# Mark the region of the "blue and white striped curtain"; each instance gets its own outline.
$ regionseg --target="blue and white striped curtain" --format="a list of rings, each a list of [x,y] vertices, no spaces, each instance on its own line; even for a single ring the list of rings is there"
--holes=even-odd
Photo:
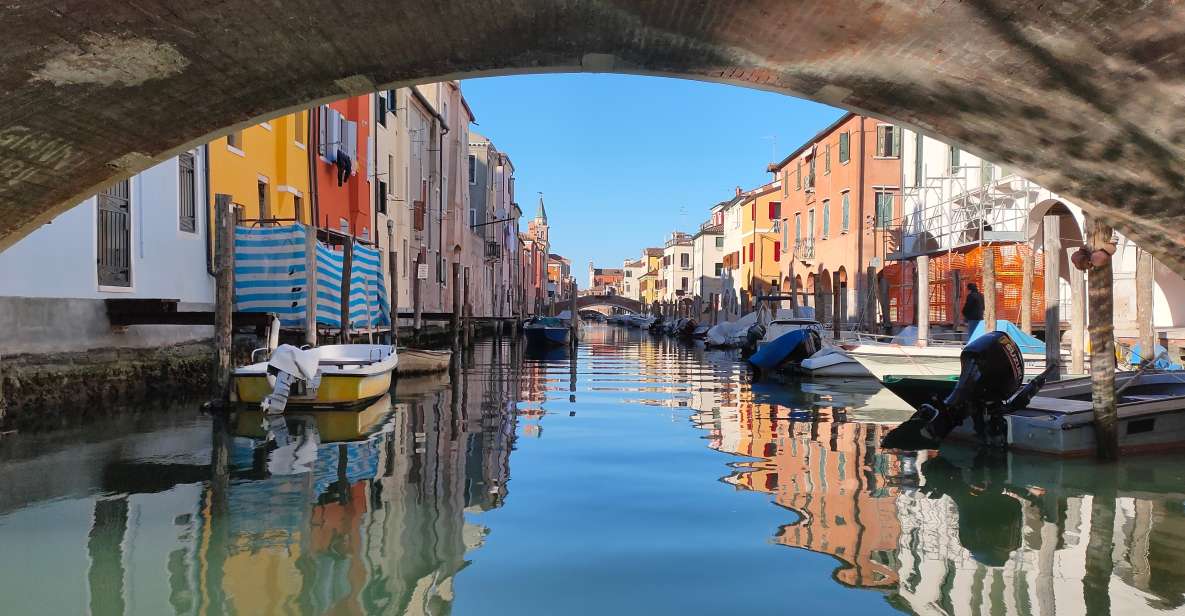
[[[305,258],[305,226],[300,224],[283,227],[254,228],[236,227],[235,307],[237,311],[275,313],[285,327],[303,327],[307,297]],[[390,324],[388,303],[382,273],[380,254],[376,249],[355,243],[350,288],[350,322],[352,328],[384,327]],[[317,323],[331,327],[340,327],[342,253],[317,242]]]
[[[300,225],[281,227],[263,227],[259,228],[235,227],[235,310],[243,312],[263,312],[277,314],[284,327],[304,326],[307,295],[305,253],[305,227]]]
[[[376,327],[389,325],[389,309],[378,251],[355,242],[353,248],[353,256],[349,294],[349,320],[352,328],[366,328],[372,325]],[[318,323],[332,327],[341,327],[341,280],[344,254],[319,243],[317,249],[317,282],[318,290],[317,317]]]

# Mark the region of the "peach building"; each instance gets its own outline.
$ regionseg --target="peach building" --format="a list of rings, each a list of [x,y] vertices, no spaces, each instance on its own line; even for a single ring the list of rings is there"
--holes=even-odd
[[[829,323],[836,307],[843,323],[872,323],[876,315],[875,302],[876,276],[884,266],[883,241],[888,226],[901,209],[901,127],[849,112],[796,149],[784,159],[768,168],[779,177],[781,205],[781,248],[784,253],[779,265],[783,292],[796,291],[796,303],[815,307],[818,320]],[[833,287],[839,284],[839,305],[833,308]]]

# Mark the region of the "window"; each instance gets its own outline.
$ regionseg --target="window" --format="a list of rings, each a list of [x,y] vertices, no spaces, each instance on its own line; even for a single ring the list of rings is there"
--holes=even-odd
[[[883,191],[877,191],[875,194],[876,224],[877,228],[884,229],[888,227],[893,217],[893,194]]]
[[[387,92],[383,91],[378,93],[376,97],[377,107],[377,121],[380,126],[386,127],[387,123],[386,118],[388,105]]]
[[[776,220],[780,218],[780,207],[781,203],[776,201],[771,201],[768,205],[768,216],[771,221]]]
[[[876,156],[880,158],[895,158],[900,156],[900,128],[892,125],[881,124],[877,126],[877,143]]]
[[[782,246],[780,241],[774,241],[774,262],[781,262],[781,250]]]
[[[800,242],[802,236],[801,219],[801,213],[795,213],[795,240],[796,244]]]
[[[722,276],[723,266],[723,262],[716,262],[714,268],[714,273],[716,277]]]
[[[686,253],[680,254],[680,266],[684,269],[690,268],[690,254]]]
[[[196,233],[196,204],[197,200],[196,189],[196,180],[193,154],[187,152],[179,155],[179,229],[185,232]]]
[[[788,169],[783,168],[781,172],[781,180],[782,196],[787,197],[789,193],[789,173]]]
[[[397,116],[397,105],[396,90],[388,90],[387,93],[388,111],[393,115]]]
[[[816,228],[815,209],[808,210],[808,223],[807,229],[808,237],[814,237]]]
[[[681,289],[685,291],[687,291],[689,286],[689,279],[686,277],[681,277]]]
[[[796,190],[802,190],[802,166],[801,161],[796,161]]]
[[[830,156],[831,152],[830,148],[830,144],[826,144],[824,150],[824,174],[826,175],[830,174],[831,169],[830,160]]]
[[[822,205],[822,237],[827,238],[830,233],[830,201],[825,199]]]
[[[914,171],[914,186],[918,187],[922,186],[924,176],[923,157],[923,143],[924,139],[922,133],[916,133]]]
[[[848,233],[850,226],[850,193],[846,191],[842,193],[841,202],[841,231],[844,233]]]
[[[469,212],[470,224],[469,222],[471,228],[475,228],[478,222],[477,209],[475,208],[470,208]]]
[[[345,218],[339,218],[339,230],[344,234],[348,235],[350,230],[349,221]]]
[[[301,145],[305,145],[306,141],[305,112],[301,111],[293,114],[294,142]]]
[[[850,137],[849,133],[845,131],[839,135],[839,151],[838,156],[840,164],[846,164],[850,159]]]
[[[388,196],[388,189],[387,182],[383,180],[379,180],[377,184],[376,205],[378,213],[383,214],[387,214],[388,210],[387,198]]]
[[[132,250],[130,229],[131,223],[130,180],[123,180],[96,194],[97,220],[97,276],[99,285],[104,286],[131,287],[130,275]]]
[[[980,185],[987,185],[992,182],[994,175],[994,166],[992,163],[985,161],[981,161],[980,174]]]
[[[950,175],[954,175],[958,172],[961,165],[960,158],[960,150],[955,146],[948,146],[948,172]]]
[[[756,219],[756,203],[755,201],[751,203],[751,220],[755,221]]]
[[[816,156],[812,156],[809,161],[808,166],[808,171],[806,185],[807,191],[813,191],[815,187]]]
[[[477,183],[476,174],[476,156],[471,153],[468,157],[468,170],[469,184],[473,185]]]
[[[716,248],[723,248],[724,244],[724,237],[722,236],[716,236],[715,240],[715,244]]]
[[[267,220],[272,218],[270,208],[270,203],[268,187],[267,183],[263,181],[257,181],[257,188],[258,210],[258,218],[261,220]]]
[[[754,251],[755,246],[753,242],[750,242],[749,247],[749,261],[751,262],[754,260],[755,256],[755,249]]]
[[[227,135],[227,147],[242,151],[243,149],[243,135],[241,130],[239,131],[235,131]]]

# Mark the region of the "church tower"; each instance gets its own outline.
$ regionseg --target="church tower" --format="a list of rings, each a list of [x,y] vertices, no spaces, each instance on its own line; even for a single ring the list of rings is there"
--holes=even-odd
[[[528,223],[528,230],[530,235],[533,239],[546,247],[549,243],[548,236],[548,231],[549,227],[542,193],[539,193],[539,199],[536,214],[534,219]]]

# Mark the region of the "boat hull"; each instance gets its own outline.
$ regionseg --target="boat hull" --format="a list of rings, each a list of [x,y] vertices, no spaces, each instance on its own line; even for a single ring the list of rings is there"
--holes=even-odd
[[[452,351],[444,350],[399,349],[399,362],[396,373],[402,376],[406,376],[435,373],[447,370],[450,366],[452,355]]]
[[[371,401],[385,394],[390,390],[393,374],[389,371],[378,374],[362,376],[348,375],[323,375],[315,398],[293,396],[288,399],[288,407],[315,406],[349,406],[361,404]],[[235,375],[234,380],[234,390],[236,401],[251,404],[259,404],[273,389],[265,374]]]
[[[525,335],[528,343],[544,345],[559,345],[568,344],[570,333],[568,328],[529,328],[524,328]]]
[[[934,377],[957,376],[961,371],[960,357],[962,348],[958,346],[940,347],[917,347],[902,345],[856,345],[852,347],[844,347],[848,354],[861,365],[874,377],[883,382],[886,376],[892,375],[902,377]],[[1024,354],[1025,374],[1035,375],[1045,370],[1045,359],[1043,355]]]

